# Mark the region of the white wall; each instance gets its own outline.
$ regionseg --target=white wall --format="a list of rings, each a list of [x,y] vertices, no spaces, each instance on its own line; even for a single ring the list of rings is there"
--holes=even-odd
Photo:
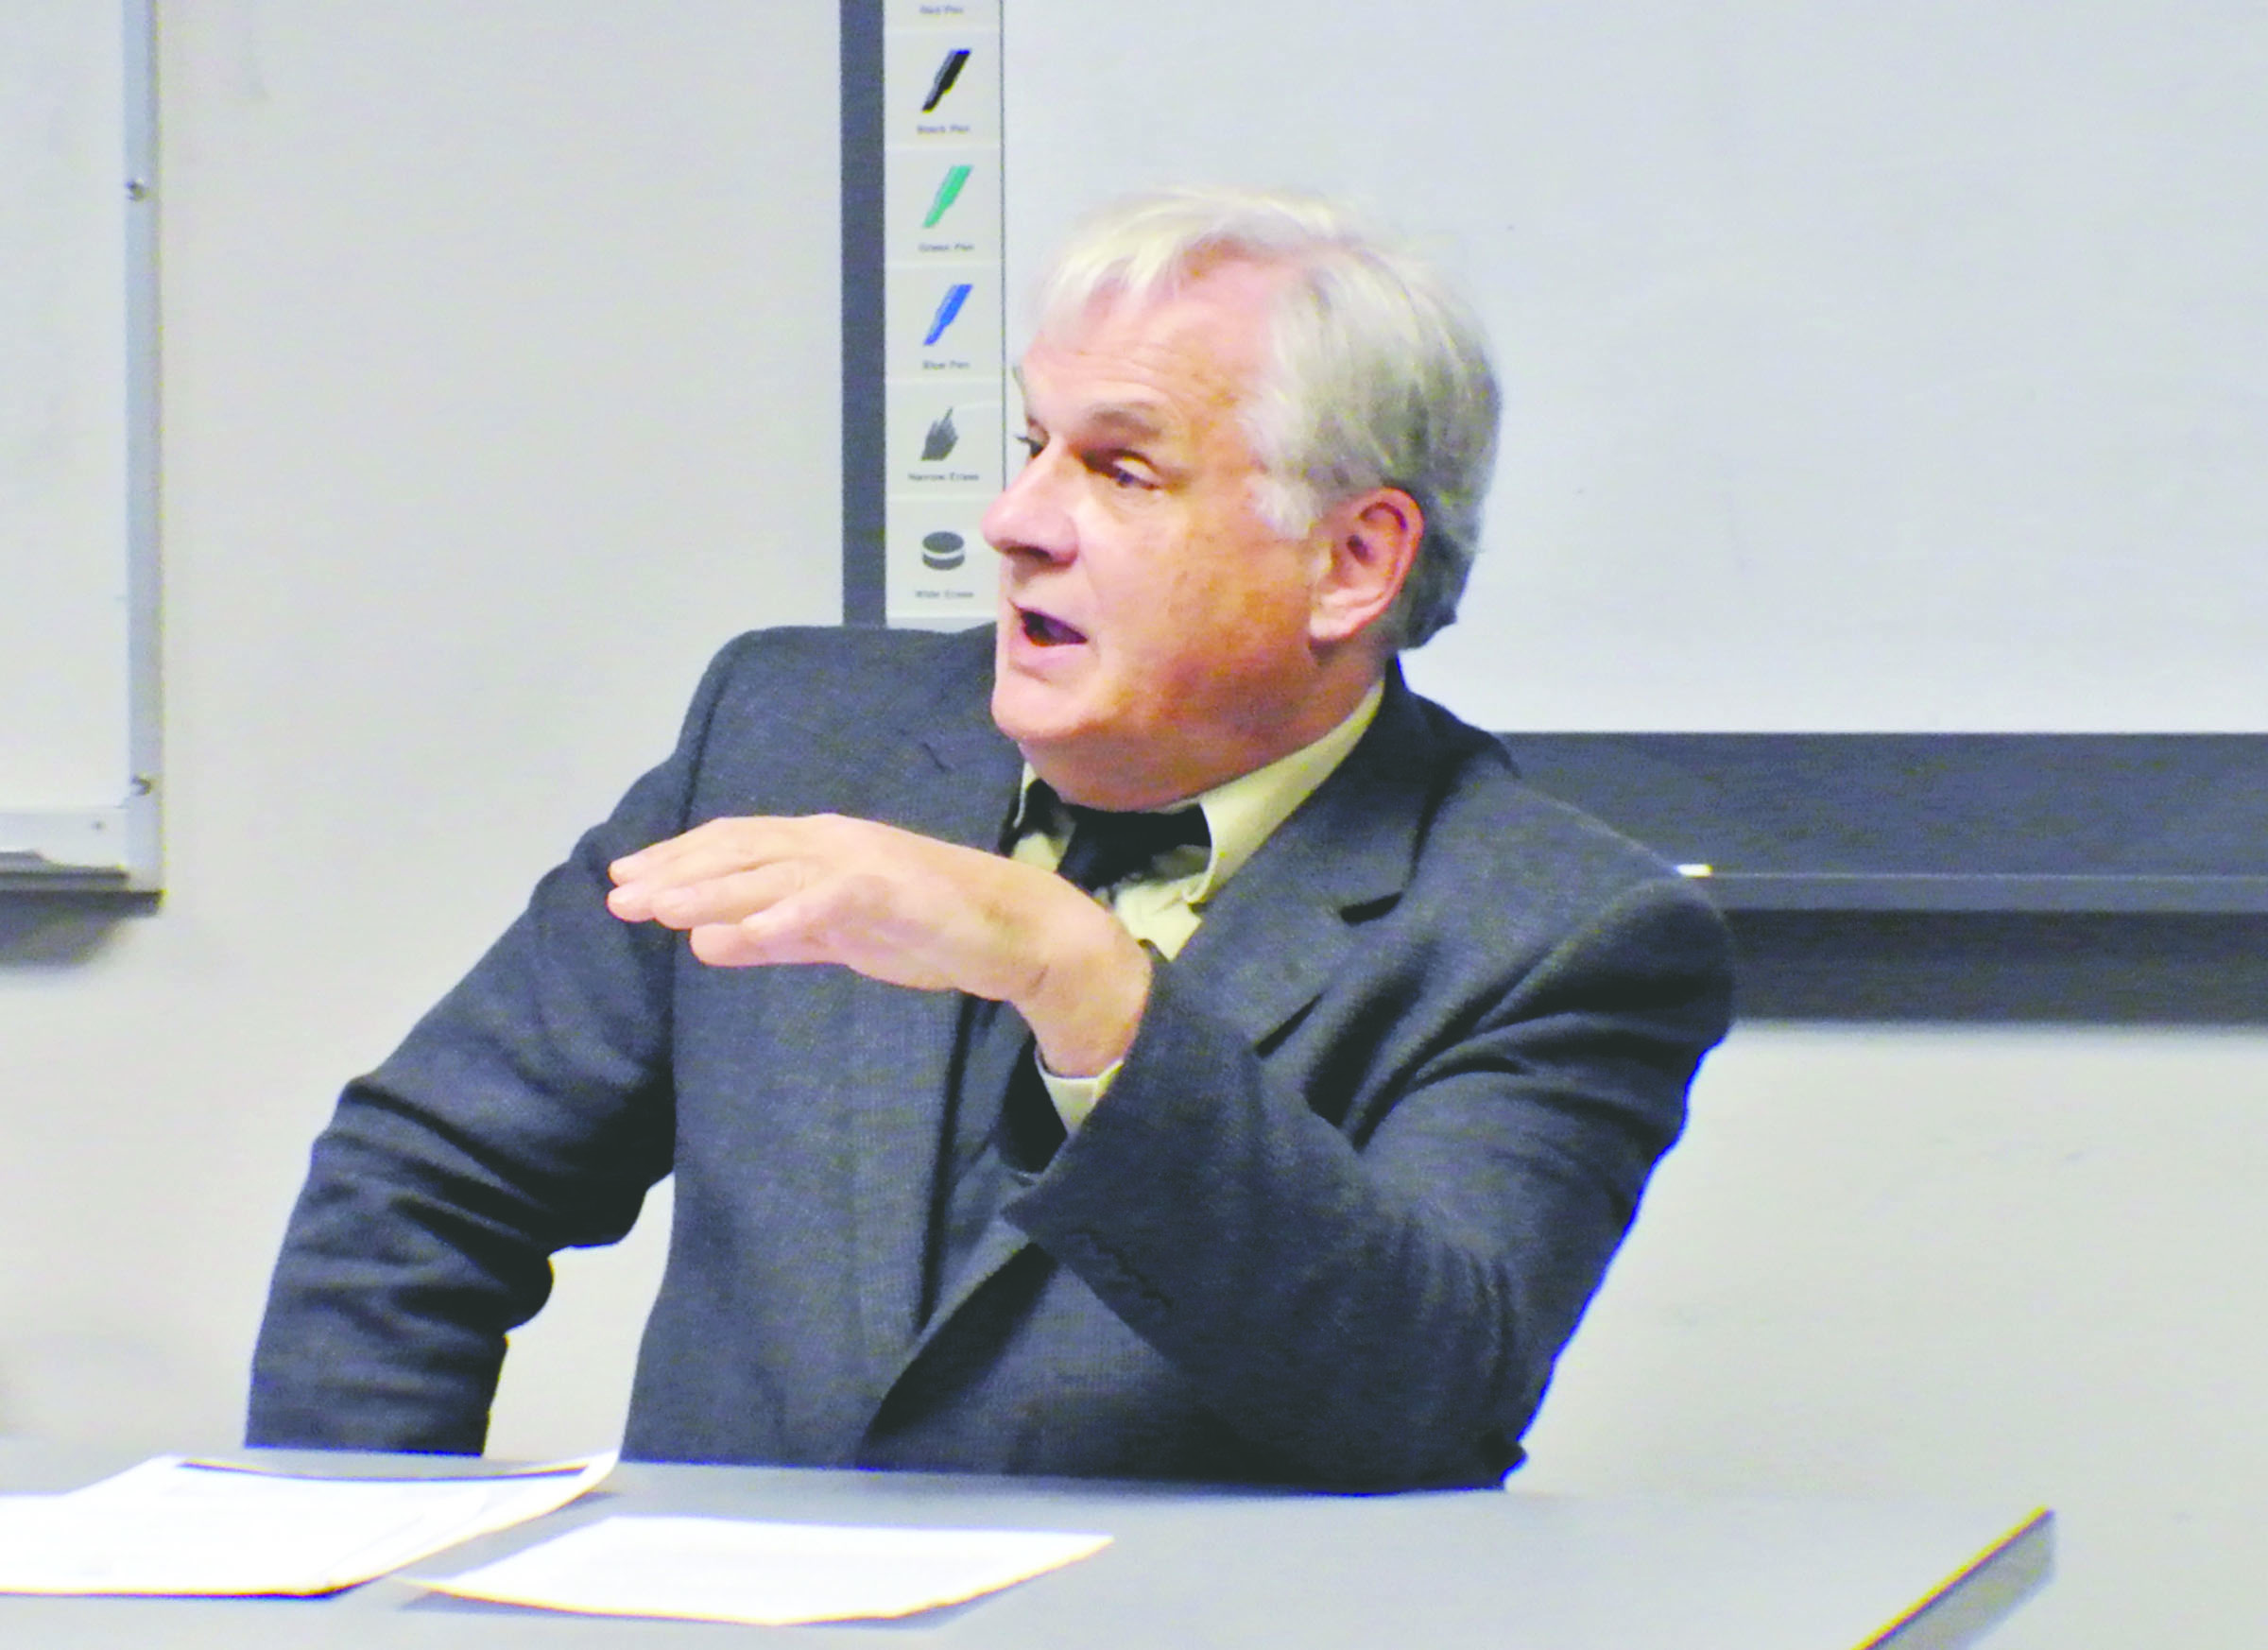
[[[2268,1610],[2268,1537],[2256,1507],[2268,1475],[2268,1351],[2259,1280],[2268,1274],[2268,1224],[2259,1215],[2268,1155],[2268,1031],[1764,1024],[1743,1027],[1705,1070],[1688,1139],[1663,1166],[1639,1228],[1568,1356],[1530,1446],[1529,1489],[2037,1501],[2058,1510],[2061,1576],[1993,1641],[2011,1650],[2102,1650],[2144,1644],[2218,1650],[2258,1645]]]
[[[1488,539],[1458,627],[1412,673],[1478,719],[1510,730],[2133,731],[2259,730],[2259,612],[2268,605],[2268,410],[2256,372],[2268,346],[2262,216],[2229,209],[2268,193],[2268,17],[2257,6],[1747,0],[1379,0],[1341,5],[1143,0],[1139,26],[1099,30],[1093,0],[1040,0],[1010,8],[1005,86],[1010,270],[1028,267],[1092,195],[1190,171],[1245,183],[1321,185],[1369,204],[1445,262],[1506,349],[1507,421]]]
[[[157,911],[106,922],[88,902],[36,898],[0,906],[0,1429],[181,1445],[232,1440],[266,1273],[307,1147],[344,1075],[373,1063],[512,914],[531,879],[668,744],[700,665],[727,636],[750,625],[839,616],[835,11],[831,4],[680,0],[655,6],[348,0],[313,8],[224,0],[164,9],[161,45],[168,895]],[[571,1427],[581,1441],[618,1425],[618,1390]],[[581,1353],[563,1358],[557,1385],[581,1389]],[[627,1370],[611,1331],[594,1368]]]
[[[311,1139],[341,1077],[372,1062],[511,914],[526,883],[666,740],[706,652],[743,626],[835,616],[833,7],[696,0],[644,7],[338,0],[318,9],[220,1],[168,12],[163,42],[169,888],[160,910],[111,923],[68,900],[0,905],[0,1432],[152,1449],[230,1442],[270,1253]],[[2268,1034],[2247,1032],[1763,1024],[1743,1028],[1704,1075],[1693,1123],[1531,1440],[1530,1489],[1955,1495],[2052,1502],[2064,1511],[2065,1574],[2000,1641],[2021,1649],[2255,1643],[2267,1551],[2249,1500],[2268,1475],[2259,1193],[2268,1158]],[[644,1230],[621,1251],[564,1259],[562,1298],[520,1338],[494,1432],[500,1452],[565,1451],[613,1436],[655,1243]]]

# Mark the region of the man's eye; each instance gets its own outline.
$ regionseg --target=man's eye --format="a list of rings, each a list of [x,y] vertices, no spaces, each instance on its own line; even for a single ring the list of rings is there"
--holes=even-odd
[[[1027,433],[1011,436],[1011,441],[1026,450],[1027,461],[1037,457],[1046,444],[1043,438]]]
[[[1156,486],[1154,474],[1144,463],[1128,455],[1106,455],[1096,461],[1093,468],[1117,488],[1148,490]]]

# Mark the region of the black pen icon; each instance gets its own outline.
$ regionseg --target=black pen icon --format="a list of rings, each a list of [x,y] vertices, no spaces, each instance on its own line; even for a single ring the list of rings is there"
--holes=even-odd
[[[954,85],[971,54],[969,48],[956,48],[950,52],[937,69],[926,100],[921,107],[921,112],[932,112]]]

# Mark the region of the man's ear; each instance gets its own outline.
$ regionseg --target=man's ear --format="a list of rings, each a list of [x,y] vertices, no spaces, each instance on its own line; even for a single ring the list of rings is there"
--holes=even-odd
[[[1325,512],[1316,531],[1329,534],[1326,558],[1319,566],[1311,604],[1310,637],[1318,645],[1349,641],[1371,627],[1389,610],[1412,570],[1424,532],[1423,511],[1412,495],[1396,488],[1377,488],[1341,502]]]

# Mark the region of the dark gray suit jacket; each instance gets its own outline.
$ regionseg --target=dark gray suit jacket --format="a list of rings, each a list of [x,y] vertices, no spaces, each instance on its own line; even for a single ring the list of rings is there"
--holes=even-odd
[[[1521,786],[1500,746],[1395,682],[1361,746],[1222,892],[1180,958],[1160,968],[1140,1034],[1108,1099],[1040,1175],[1014,1192],[973,1261],[923,1320],[958,999],[880,985],[836,968],[707,969],[668,931],[616,921],[602,907],[610,859],[715,816],[846,812],[984,849],[999,847],[1021,760],[988,720],[989,637],[829,630],[760,632],[729,645],[705,677],[678,748],[537,888],[527,912],[379,1070],[347,1088],[291,1221],[254,1364],[252,1443],[477,1451],[507,1332],[541,1306],[554,1249],[619,1238],[652,1182],[675,1172],[677,1211],[664,1280],[644,1336],[625,1447],[641,1457],[1277,1481],[1370,1487],[1489,1482],[1512,1464],[1553,1364],[1633,1213],[1650,1167],[1678,1133],[1692,1072],[1727,1025],[1729,980],[1722,924],[1683,881],[1592,821]]]

